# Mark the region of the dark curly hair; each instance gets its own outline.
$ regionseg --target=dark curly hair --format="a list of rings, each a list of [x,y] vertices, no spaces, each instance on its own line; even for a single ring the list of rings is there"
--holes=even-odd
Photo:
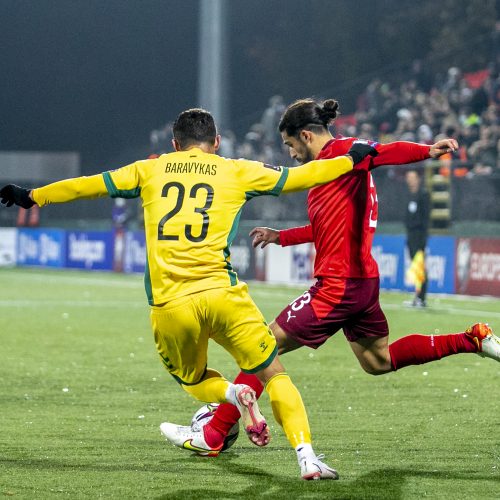
[[[279,125],[279,132],[285,131],[288,136],[296,136],[301,130],[306,128],[317,133],[328,129],[328,125],[339,115],[339,105],[337,101],[333,99],[328,99],[320,103],[311,98],[306,99],[301,99],[296,101],[288,107],[282,116]]]

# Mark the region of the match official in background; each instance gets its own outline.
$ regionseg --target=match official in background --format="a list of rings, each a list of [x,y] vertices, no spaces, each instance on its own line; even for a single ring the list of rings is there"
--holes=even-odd
[[[415,307],[426,307],[427,277],[427,273],[425,265],[425,250],[428,237],[428,233],[430,209],[430,198],[420,174],[417,170],[413,169],[406,172],[406,181],[408,189],[408,201],[405,216],[405,224],[407,236],[407,246],[411,260],[411,264],[407,274],[409,279],[415,284],[415,295],[413,301],[409,304]]]

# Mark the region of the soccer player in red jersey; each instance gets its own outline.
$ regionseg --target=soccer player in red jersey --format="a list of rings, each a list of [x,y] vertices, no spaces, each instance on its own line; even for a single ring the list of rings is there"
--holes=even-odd
[[[444,139],[430,146],[402,141],[385,144],[372,143],[379,155],[363,160],[350,172],[325,185],[311,189],[308,196],[309,225],[280,231],[263,227],[255,228],[252,232],[254,247],[273,243],[285,246],[314,241],[316,252],[314,274],[317,282],[284,309],[270,326],[277,340],[280,355],[304,346],[316,349],[341,328],[362,368],[369,374],[377,375],[395,371],[409,365],[421,364],[459,353],[477,353],[500,361],[500,341],[486,324],[478,323],[464,332],[445,335],[409,335],[388,344],[389,327],[379,302],[379,276],[377,264],[371,254],[372,242],[377,223],[378,201],[371,170],[382,165],[406,164],[437,157],[458,149],[458,143],[452,139]],[[327,127],[337,117],[338,103],[332,99],[319,103],[310,99],[296,101],[287,108],[280,122],[279,129],[292,157],[302,163],[317,158],[330,158],[345,154],[356,139],[351,137],[333,138]],[[222,439],[238,418],[238,410],[232,405],[224,404],[219,407],[212,420],[203,429],[206,441],[215,445]],[[248,384],[260,393],[262,388],[251,375],[240,373],[234,382]],[[265,445],[269,440],[269,435],[264,435],[258,444]]]

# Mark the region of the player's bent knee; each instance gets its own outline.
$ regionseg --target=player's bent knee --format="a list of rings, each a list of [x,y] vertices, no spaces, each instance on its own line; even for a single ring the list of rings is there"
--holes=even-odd
[[[214,369],[208,368],[205,373],[202,379],[194,383],[181,383],[181,387],[189,394],[196,399],[202,401],[221,402],[225,402],[225,393],[229,382],[223,377],[221,373]]]
[[[363,370],[367,373],[371,375],[377,376],[378,375],[382,375],[391,371],[390,367],[389,367],[384,364],[382,364],[360,363]]]
[[[364,371],[369,374],[374,376],[381,375],[388,372],[384,371],[386,370],[382,370],[379,368],[374,367],[370,366],[363,366]]]
[[[191,385],[181,384],[181,386],[185,392],[186,392],[193,397],[198,400],[200,400],[199,389],[198,384],[194,385]]]

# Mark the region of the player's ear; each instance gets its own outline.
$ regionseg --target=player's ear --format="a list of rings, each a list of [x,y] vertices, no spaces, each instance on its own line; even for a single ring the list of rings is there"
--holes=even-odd
[[[217,134],[214,141],[214,150],[217,151],[219,149],[221,140],[221,135],[219,134]]]
[[[172,144],[175,151],[181,151],[181,148],[179,143],[175,138],[173,139],[172,140]]]
[[[305,130],[304,129],[300,131],[299,136],[300,140],[306,144],[310,144],[312,141],[313,135],[311,131]]]

